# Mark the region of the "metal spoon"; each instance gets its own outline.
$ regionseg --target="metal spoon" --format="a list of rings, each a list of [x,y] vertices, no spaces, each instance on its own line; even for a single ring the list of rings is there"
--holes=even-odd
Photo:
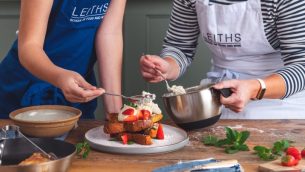
[[[144,95],[146,96],[140,95],[130,96],[126,96],[121,94],[117,94],[113,93],[105,92],[104,95],[114,96],[118,96],[123,98],[125,99],[139,101],[143,100],[144,98],[148,98],[152,99],[154,95],[150,94],[152,95]]]
[[[167,90],[170,92],[172,92],[172,89],[169,85],[167,80],[163,74],[158,70],[155,68],[153,69],[158,72],[161,77],[162,77],[166,84]]]
[[[36,144],[20,132],[19,127],[15,125],[7,125],[2,128],[2,131],[6,132],[10,131],[14,131],[17,136],[19,135],[26,139],[29,142],[41,152],[42,152],[42,154],[46,157],[51,160],[55,160],[59,158],[53,153],[52,152],[48,153],[46,152]]]

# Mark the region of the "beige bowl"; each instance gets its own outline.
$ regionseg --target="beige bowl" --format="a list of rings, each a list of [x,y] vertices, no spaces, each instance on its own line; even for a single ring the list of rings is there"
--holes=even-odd
[[[14,111],[9,114],[10,118],[14,121],[15,125],[20,127],[21,132],[29,136],[40,137],[55,137],[60,136],[71,130],[75,125],[79,119],[81,115],[81,111],[75,108],[67,106],[55,105],[44,105],[40,106],[33,106],[20,109]]]

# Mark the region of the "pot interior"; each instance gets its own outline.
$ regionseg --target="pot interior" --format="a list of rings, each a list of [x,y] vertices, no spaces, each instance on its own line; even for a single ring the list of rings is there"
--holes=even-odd
[[[18,138],[14,139],[8,139],[1,142],[4,143],[4,148],[2,156],[2,166],[11,165],[16,165],[18,164],[22,161],[31,156],[32,154],[36,152],[40,152],[40,151],[24,138]],[[32,138],[34,139],[30,139],[46,152],[52,152],[60,159],[70,155],[74,153],[76,149],[74,145],[63,141],[59,140],[44,138]]]

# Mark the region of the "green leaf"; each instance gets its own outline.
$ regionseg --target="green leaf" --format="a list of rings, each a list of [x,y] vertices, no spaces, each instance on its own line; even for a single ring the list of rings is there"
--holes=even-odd
[[[78,156],[83,158],[83,159],[87,158],[87,155],[88,157],[90,151],[91,151],[90,147],[87,141],[85,141],[83,142],[78,143],[74,146],[76,146],[76,151]]]
[[[240,145],[238,146],[238,150],[243,151],[249,151],[249,147],[245,144]]]
[[[264,152],[268,150],[270,151],[271,150],[263,146],[255,146],[253,149],[254,151],[259,152]]]
[[[239,150],[234,147],[227,147],[225,150],[226,153],[231,154],[237,153]]]
[[[281,140],[276,142],[275,142],[272,149],[272,152],[277,155],[281,156],[290,145],[290,141],[286,140]]]
[[[232,130],[231,128],[227,127],[225,127],[227,139],[231,142],[234,142],[236,140],[237,136],[237,132]]]
[[[128,141],[127,144],[130,145],[131,145],[136,143],[132,141]]]
[[[249,149],[247,145],[245,144],[244,144],[250,135],[250,132],[247,131],[239,132],[228,127],[225,127],[226,134],[226,138],[224,139],[220,139],[220,141],[217,137],[213,136],[210,136],[203,138],[202,142],[206,145],[210,145],[218,147],[223,147],[225,148],[225,152],[231,154],[235,153],[239,151],[248,151]]]
[[[217,144],[218,140],[218,138],[214,136],[209,135],[209,136],[203,138],[202,142],[206,145],[211,146],[215,146]]]
[[[241,136],[239,141],[237,141],[241,144],[244,144],[245,142],[248,138],[250,136],[250,132],[248,131],[242,131],[240,134]]]
[[[270,155],[271,151],[271,150],[263,146],[255,146],[253,149],[257,155],[258,155],[260,159],[265,160],[269,159],[268,158],[271,154]]]
[[[216,144],[215,145],[215,146],[220,147],[224,146],[222,145],[226,145],[230,144],[230,141],[227,139],[220,139],[222,140],[218,140]]]
[[[121,141],[116,137],[112,137],[114,138],[110,138],[109,141]]]
[[[125,103],[127,105],[132,107],[137,108],[137,105],[134,103],[129,101]]]

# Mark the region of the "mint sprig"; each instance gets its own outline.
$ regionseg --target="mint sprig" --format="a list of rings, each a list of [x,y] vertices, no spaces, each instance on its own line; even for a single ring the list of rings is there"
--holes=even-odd
[[[225,148],[225,152],[229,154],[232,154],[241,151],[249,151],[249,147],[245,144],[246,141],[250,135],[250,132],[248,131],[243,131],[239,132],[228,127],[225,127],[226,134],[226,138],[224,139],[218,139],[217,137],[209,135],[209,136],[203,138],[203,143],[208,146],[212,146],[221,147]]]
[[[85,141],[83,142],[77,143],[76,146],[76,152],[78,156],[84,159],[86,159],[88,156],[91,150],[89,145],[87,141]]]
[[[252,149],[256,152],[254,153],[257,154],[261,160],[268,161],[274,160],[283,155],[285,151],[290,145],[290,144],[294,142],[288,140],[282,139],[284,140],[280,140],[273,143],[273,147],[272,148],[268,148],[263,146],[256,146]]]

